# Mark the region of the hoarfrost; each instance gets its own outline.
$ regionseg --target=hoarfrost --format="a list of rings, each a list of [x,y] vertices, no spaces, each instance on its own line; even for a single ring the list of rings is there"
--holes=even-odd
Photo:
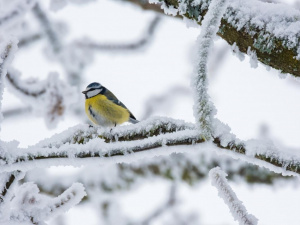
[[[21,80],[21,74],[16,70],[10,68],[8,78],[9,82],[6,82],[9,89],[11,91],[20,98],[26,103],[30,105],[36,114],[36,115],[44,117],[46,124],[50,129],[56,126],[60,119],[62,119],[65,112],[76,102],[78,98],[78,94],[75,87],[71,87],[64,82],[59,79],[56,72],[49,73],[47,80],[39,81],[31,78],[27,80]]]
[[[218,167],[214,167],[216,168],[211,169],[209,173],[212,185],[216,187],[218,190],[218,195],[223,199],[225,203],[229,208],[232,215],[234,219],[238,221],[240,225],[257,225],[258,219],[253,216],[254,215],[248,214],[248,213],[245,207],[242,202],[238,199],[236,195],[232,189],[229,185],[226,178],[227,174]]]
[[[18,41],[15,38],[3,36],[0,39],[0,125],[3,119],[2,112],[2,102],[4,87],[4,79],[7,73],[7,68],[8,66],[11,62],[15,53],[17,50],[17,45]]]
[[[243,61],[245,58],[244,54],[240,52],[240,51],[237,45],[236,46],[236,42],[235,41],[231,47],[231,49],[234,55],[236,55],[240,61]]]
[[[207,91],[207,63],[210,50],[213,44],[213,40],[220,25],[221,18],[225,10],[227,5],[225,0],[215,0],[211,2],[211,3],[202,24],[202,29],[197,41],[197,58],[194,74],[192,81],[192,85],[194,90],[194,97],[195,101],[194,108],[194,114],[196,122],[201,129],[203,133],[204,138],[209,140],[212,135],[212,122],[213,118],[216,113],[216,110],[209,98]]]
[[[253,68],[257,68],[258,66],[258,64],[256,52],[251,50],[251,47],[249,47],[248,46],[247,53],[250,58],[250,66]]]

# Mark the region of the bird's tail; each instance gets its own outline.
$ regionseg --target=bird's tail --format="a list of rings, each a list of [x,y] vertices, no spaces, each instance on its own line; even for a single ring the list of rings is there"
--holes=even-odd
[[[137,124],[135,123],[141,122],[137,120],[132,118],[129,118],[129,121],[127,121],[133,124]]]

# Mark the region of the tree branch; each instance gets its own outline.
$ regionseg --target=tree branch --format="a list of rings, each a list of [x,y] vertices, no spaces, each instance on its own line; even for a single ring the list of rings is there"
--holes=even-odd
[[[21,171],[13,171],[15,172],[2,173],[0,176],[2,176],[0,187],[0,192],[1,190],[0,197],[0,204],[3,203],[8,190],[11,186],[19,180],[19,178],[23,176],[21,173]]]
[[[247,7],[240,7],[239,1],[230,4],[224,16],[221,21],[221,25],[217,34],[231,45],[236,44],[240,51],[247,54],[248,48],[255,51],[258,60],[262,63],[278,70],[284,73],[290,73],[296,77],[300,77],[299,43],[300,29],[298,25],[300,16],[299,12],[286,5],[280,4],[274,4],[266,2],[246,2]],[[194,1],[184,0],[185,1],[173,0],[160,0],[158,5],[153,5],[140,0],[125,0],[138,5],[145,10],[153,10],[157,12],[163,13],[161,7],[161,3],[166,7],[173,7],[180,11],[178,17],[184,17],[196,21],[200,25],[206,13],[211,1],[207,0],[199,1],[199,4],[195,4]],[[279,26],[284,32],[278,32]]]
[[[155,31],[161,19],[160,16],[156,15],[152,21],[150,23],[146,31],[146,34],[144,34],[141,39],[132,43],[125,44],[110,43],[106,43],[102,44],[89,41],[76,41],[76,45],[79,47],[87,48],[92,50],[109,51],[122,51],[127,50],[131,51],[134,50],[139,49],[147,44],[151,41]]]
[[[216,187],[218,189],[218,193],[219,195],[224,201],[229,208],[231,213],[235,220],[239,221],[239,225],[257,225],[258,219],[254,216],[248,213],[245,207],[241,201],[239,200],[234,192],[227,182],[226,178],[227,174],[222,171],[219,167],[217,167],[212,169],[209,173],[209,175],[211,179],[212,185]]]
[[[278,173],[284,173],[288,171],[300,174],[300,158],[295,151],[295,155],[287,152],[283,155],[272,143],[265,143],[261,141],[255,141],[241,142],[226,130],[214,137],[212,143],[208,145],[204,143],[204,139],[200,137],[200,131],[191,129],[192,124],[186,124],[187,129],[183,128],[184,121],[180,121],[176,124],[176,120],[172,120],[168,123],[166,118],[160,120],[156,117],[139,123],[140,124],[118,127],[114,128],[111,135],[108,129],[89,129],[87,125],[76,127],[53,137],[27,149],[3,152],[0,157],[1,166],[0,171],[26,170],[38,167],[47,167],[55,165],[80,165],[91,162],[83,159],[100,158],[104,159],[117,158],[122,162],[122,158],[126,161],[126,155],[138,155],[143,152],[162,147],[175,146],[193,146],[200,149],[209,147],[210,151],[214,149],[218,152],[221,150],[228,150],[228,152],[235,152],[234,156],[261,166],[262,161],[264,166]],[[155,151],[156,155],[170,154],[173,152],[180,152],[179,148],[173,148],[168,151]],[[150,129],[148,124],[154,124]],[[175,130],[171,125],[173,122]],[[190,150],[183,150],[184,153]],[[179,130],[176,131],[176,125]],[[175,131],[170,133],[171,129]],[[148,157],[152,157],[150,153]],[[219,123],[218,126],[223,126]]]

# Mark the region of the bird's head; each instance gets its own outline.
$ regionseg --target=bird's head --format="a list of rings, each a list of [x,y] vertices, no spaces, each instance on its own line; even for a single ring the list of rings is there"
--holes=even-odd
[[[85,88],[87,89],[81,92],[84,94],[85,94],[86,99],[93,97],[103,92],[105,88],[99,83],[95,82],[94,82],[90,84]]]

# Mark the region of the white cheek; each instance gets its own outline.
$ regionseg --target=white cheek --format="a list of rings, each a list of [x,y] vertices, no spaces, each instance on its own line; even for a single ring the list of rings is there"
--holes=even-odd
[[[102,90],[103,89],[98,89],[91,91],[87,92],[87,94],[88,98],[98,95]]]

